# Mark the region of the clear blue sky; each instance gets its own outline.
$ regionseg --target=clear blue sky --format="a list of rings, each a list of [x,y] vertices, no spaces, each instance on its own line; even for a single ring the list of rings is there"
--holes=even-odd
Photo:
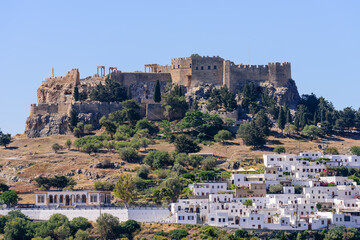
[[[97,65],[117,66],[119,70],[126,71],[143,70],[143,64],[150,63],[169,64],[171,58],[188,56],[194,53],[212,56],[217,55],[238,63],[264,64],[277,61],[281,62],[288,61],[292,63],[292,78],[296,81],[300,94],[313,92],[332,101],[337,109],[351,106],[358,110],[360,103],[359,85],[360,47],[360,1],[217,1],[206,0],[202,1],[78,1],[12,1],[3,1],[0,7],[0,68],[1,72],[0,113],[0,127],[4,132],[17,133],[23,132],[31,103],[36,103],[36,91],[44,78],[50,76],[50,69],[54,65],[56,75],[63,75],[72,68],[79,68],[81,77],[95,74]]]

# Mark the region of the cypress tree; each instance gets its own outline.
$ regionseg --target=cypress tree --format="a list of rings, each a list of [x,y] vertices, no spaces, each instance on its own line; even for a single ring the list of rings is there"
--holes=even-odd
[[[303,114],[302,112],[300,120],[300,126],[302,130],[305,126],[307,122],[306,116],[304,112]]]
[[[317,124],[317,115],[315,111],[314,116],[313,122],[316,127]]]
[[[132,99],[132,95],[130,85],[127,90],[127,99]]]
[[[78,118],[78,114],[76,110],[74,109],[72,109],[70,113],[69,122],[70,126],[69,126],[71,130],[72,131],[74,127],[76,127],[78,122],[79,122]]]
[[[285,127],[286,122],[285,115],[284,111],[282,107],[280,107],[279,115],[278,120],[278,125],[279,129],[283,130]]]
[[[295,115],[294,124],[298,130],[300,126],[299,116],[297,115],[296,117]]]
[[[289,124],[293,121],[292,120],[291,114],[289,108],[286,113],[286,123],[290,123]]]
[[[154,91],[153,100],[156,102],[161,102],[161,97],[160,84],[159,80],[157,80]]]
[[[75,101],[78,101],[79,99],[79,91],[77,86],[75,86],[74,89],[73,96]]]
[[[178,95],[181,96],[182,96],[182,91],[181,86],[179,86],[178,91]]]

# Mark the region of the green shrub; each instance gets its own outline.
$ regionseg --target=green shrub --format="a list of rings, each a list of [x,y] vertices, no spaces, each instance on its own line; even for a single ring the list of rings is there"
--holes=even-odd
[[[188,232],[186,230],[182,229],[173,229],[175,230],[171,230],[169,233],[169,235],[172,239],[179,240],[186,237],[188,234]]]
[[[285,153],[285,147],[283,146],[276,146],[273,151],[274,152],[278,154]]]
[[[154,124],[150,122],[146,119],[142,119],[137,122],[135,127],[136,131],[143,130],[143,129],[147,129],[149,134],[152,135],[153,135],[158,132],[158,131]]]
[[[138,152],[134,149],[130,147],[126,147],[119,150],[119,155],[121,159],[127,162],[136,162],[138,158]]]
[[[164,168],[167,166],[171,165],[173,162],[171,158],[169,153],[166,151],[152,151],[145,157],[144,162],[145,163],[153,168],[153,169]]]

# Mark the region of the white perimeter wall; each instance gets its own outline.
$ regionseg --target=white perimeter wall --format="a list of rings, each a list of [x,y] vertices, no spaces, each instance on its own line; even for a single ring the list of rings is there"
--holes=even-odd
[[[22,209],[0,209],[0,215],[7,215],[8,212],[14,210],[19,210],[28,217],[32,219],[39,220],[47,220],[54,214],[62,214],[66,216],[71,220],[76,217],[80,216],[86,218],[90,221],[95,221],[100,215],[100,208],[85,208],[63,209],[46,209],[48,208],[38,209],[24,208]],[[130,219],[135,220],[139,222],[159,222],[166,221],[170,216],[170,210],[163,208],[127,208],[129,209],[121,208],[101,208],[101,214],[107,213],[112,215],[118,217],[121,222],[126,221]]]

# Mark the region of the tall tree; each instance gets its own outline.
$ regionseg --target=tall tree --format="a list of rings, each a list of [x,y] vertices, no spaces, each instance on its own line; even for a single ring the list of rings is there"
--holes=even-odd
[[[263,135],[268,136],[270,135],[270,129],[272,125],[271,121],[269,119],[266,114],[264,110],[263,109],[259,111],[255,117],[254,121],[256,126],[260,131]]]
[[[124,203],[126,207],[127,207],[129,203],[131,203],[134,199],[136,194],[135,189],[135,185],[132,177],[130,176],[132,175],[127,175],[121,174],[119,178],[117,183],[115,185],[114,191],[114,195],[118,198],[120,198]]]
[[[161,102],[161,96],[160,83],[158,79],[156,82],[156,83],[154,91],[153,100],[156,102]]]
[[[317,113],[315,112],[314,111],[313,124],[316,126],[318,122],[317,121]]]
[[[73,96],[75,101],[78,101],[79,99],[79,91],[77,86],[75,86],[74,89]]]
[[[290,123],[292,123],[292,119],[291,114],[289,109],[287,109],[286,116],[286,123],[292,124]]]
[[[130,85],[127,90],[127,99],[132,99],[132,94]]]
[[[78,118],[78,114],[76,110],[74,109],[72,109],[70,113],[69,122],[69,126],[71,130],[72,130],[76,127],[78,122],[79,122]]]
[[[280,130],[281,128],[282,132],[284,128],[285,128],[286,120],[285,114],[283,109],[281,106],[279,113],[278,122],[278,126]]]

